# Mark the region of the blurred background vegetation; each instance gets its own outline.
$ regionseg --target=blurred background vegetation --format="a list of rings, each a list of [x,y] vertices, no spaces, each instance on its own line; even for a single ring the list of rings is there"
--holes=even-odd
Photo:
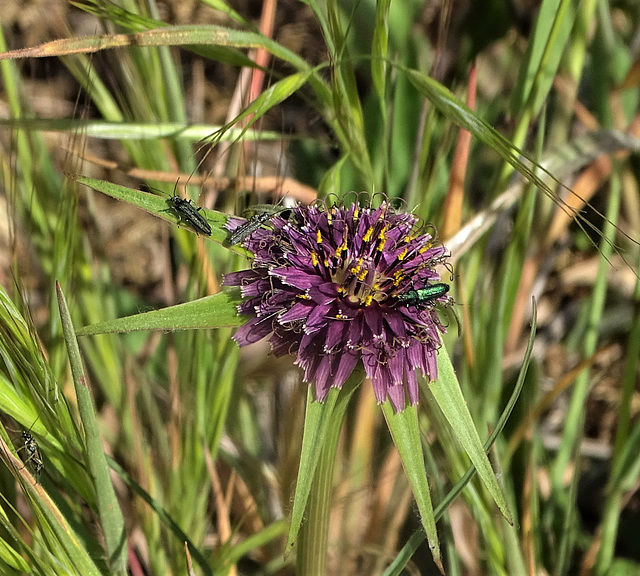
[[[169,196],[175,187],[211,211],[241,215],[247,206],[289,197],[302,202],[361,190],[403,200],[406,208],[436,227],[453,255],[452,291],[463,331],[452,322],[445,340],[472,415],[483,441],[495,424],[514,385],[526,343],[532,294],[538,301],[538,336],[523,393],[491,456],[517,521],[508,527],[480,483],[473,480],[438,523],[447,574],[640,574],[640,437],[638,375],[640,349],[638,103],[640,6],[632,1],[348,2],[99,1],[11,0],[0,11],[0,50],[35,49],[1,61],[0,130],[0,409],[3,413],[0,534],[0,571],[4,574],[202,574],[294,574],[296,560],[282,558],[300,451],[306,389],[291,359],[271,359],[266,342],[240,351],[230,337],[233,329],[130,333],[82,337],[79,344],[95,406],[97,431],[113,470],[111,479],[126,528],[126,542],[102,514],[105,491],[90,468],[93,455],[69,365],[55,283],[59,281],[76,328],[219,293],[222,273],[248,267],[246,256],[74,182],[78,174]],[[369,385],[356,393],[340,437],[327,553],[329,574],[437,574],[425,544],[414,553],[403,547],[420,528],[410,487]],[[419,414],[434,504],[438,504],[470,465],[425,389]],[[32,435],[40,449],[32,459],[22,431]],[[40,457],[45,469],[32,482]],[[102,47],[84,38],[102,35]]]

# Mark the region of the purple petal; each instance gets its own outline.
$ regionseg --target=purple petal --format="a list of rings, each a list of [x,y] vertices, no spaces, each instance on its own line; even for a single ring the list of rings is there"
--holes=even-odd
[[[297,302],[286,312],[279,317],[278,321],[281,325],[300,320],[305,320],[313,309],[313,305],[305,300]]]
[[[251,319],[237,330],[234,336],[234,338],[240,347],[257,342],[270,334],[273,330],[273,319],[268,317],[259,319],[255,318]]]
[[[336,365],[334,369],[334,373],[333,377],[334,381],[334,387],[341,388],[349,377],[355,368],[359,358],[355,353],[345,352],[344,353],[335,355],[335,361]]]
[[[245,270],[241,271],[235,272],[225,274],[223,278],[223,285],[228,286],[241,286],[246,285],[259,279],[263,276],[262,275],[253,270]]]
[[[324,280],[316,275],[298,269],[290,268],[278,268],[270,271],[271,275],[279,278],[286,285],[303,290],[307,290],[325,282]]]
[[[388,388],[388,396],[396,412],[404,411],[405,405],[405,389],[402,384],[393,385]]]
[[[327,323],[327,316],[331,308],[329,305],[315,305],[312,309],[304,326],[305,332],[309,334],[319,331],[326,327]]]

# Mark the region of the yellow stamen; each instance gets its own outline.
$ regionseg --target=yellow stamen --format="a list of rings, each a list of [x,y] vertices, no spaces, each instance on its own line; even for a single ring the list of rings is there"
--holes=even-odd
[[[359,259],[356,265],[351,268],[350,271],[353,275],[358,275],[362,267],[362,259]]]
[[[422,254],[428,250],[433,246],[433,242],[429,242],[426,244],[417,251],[419,252],[417,253]]]
[[[381,231],[379,236],[377,248],[378,251],[383,251],[387,241],[387,237],[386,235],[387,229],[385,225]]]

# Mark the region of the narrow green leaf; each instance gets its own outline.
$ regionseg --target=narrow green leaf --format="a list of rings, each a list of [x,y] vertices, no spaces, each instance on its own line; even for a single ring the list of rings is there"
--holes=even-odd
[[[533,299],[531,328],[528,344],[516,384],[509,400],[494,430],[483,446],[485,453],[489,451],[495,441],[504,428],[512,411],[519,397],[526,378],[535,339],[537,311],[535,300]],[[421,531],[416,531],[399,552],[383,574],[383,576],[400,576],[406,566],[424,539],[425,534]],[[476,473],[476,469],[472,465],[437,507],[434,513],[436,521],[440,518]]]
[[[470,109],[466,104],[453,95],[446,87],[423,73],[413,70],[405,69],[406,74],[413,85],[447,118],[462,128],[467,130],[497,153],[508,163],[546,194],[556,202],[562,202],[535,171],[539,169],[555,180],[548,170],[536,163],[525,153],[517,148],[507,139]]]
[[[38,514],[38,520],[43,530],[51,530],[48,536],[51,540],[52,550],[58,545],[65,555],[59,554],[57,561],[62,570],[67,569],[69,573],[81,574],[88,576],[101,576],[100,571],[90,557],[85,547],[86,542],[79,537],[67,521],[64,515],[42,487],[36,481],[25,466],[11,451],[5,443],[4,439],[0,439],[0,458],[19,480],[22,488],[28,496],[30,505]]]
[[[205,575],[210,576],[212,572],[208,561],[204,554],[199,550],[184,531],[180,527],[158,500],[153,497],[138,483],[112,458],[108,457],[109,466],[117,473],[124,483],[154,511],[162,523],[174,536],[177,540],[187,546],[192,557],[195,561],[202,569]]]
[[[168,331],[228,327],[238,326],[244,323],[248,318],[238,315],[236,307],[241,300],[225,292],[165,308],[86,326],[77,330],[78,336],[120,332],[128,332],[150,330],[164,330]]]
[[[444,573],[441,557],[436,525],[424,460],[418,422],[416,406],[409,406],[399,413],[395,413],[394,409],[388,400],[382,406],[386,421],[403,463],[404,468],[411,485],[434,561],[442,573]]]
[[[30,572],[30,567],[15,549],[8,544],[4,539],[0,539],[0,560],[15,570],[26,574]]]
[[[231,47],[243,49],[250,48],[263,48],[276,57],[290,64],[297,70],[311,71],[309,64],[302,58],[276,41],[257,33],[231,29],[216,25],[167,26],[132,34],[114,34],[98,36],[86,36],[52,41],[39,46],[0,53],[0,60],[7,59],[59,56],[70,54],[92,53],[103,50],[133,46],[137,47],[150,46],[187,46],[199,52],[205,46]],[[315,71],[310,81],[321,102],[328,102],[331,98],[329,89]],[[250,66],[254,63],[249,61]]]
[[[519,116],[525,106],[530,108],[532,116],[536,117],[547,98],[557,72],[566,43],[573,27],[579,4],[572,0],[545,0],[539,11],[533,35],[529,43],[522,65],[519,70],[518,83],[514,92],[514,99],[512,107],[514,116]]]
[[[386,72],[386,65],[388,49],[388,42],[389,28],[388,23],[391,0],[385,0],[376,2],[376,19],[372,47],[372,57],[371,66],[373,83],[384,111]]]
[[[329,434],[330,426],[340,426],[350,398],[357,387],[362,381],[364,372],[363,367],[357,367],[347,381],[340,390],[332,388],[324,402],[314,401],[313,387],[309,388],[299,469],[291,520],[285,553],[285,558],[291,551],[297,538],[303,518],[322,448]]]
[[[302,447],[298,475],[289,531],[285,553],[285,558],[293,548],[301,525],[315,472],[320,456],[322,446],[326,438],[331,422],[331,418],[340,392],[336,389],[331,390],[326,400],[322,403],[315,401],[311,386],[308,392]]]
[[[4,130],[18,129],[36,133],[41,131],[50,132],[81,133],[89,137],[107,140],[115,139],[120,140],[155,140],[159,138],[170,138],[180,141],[196,143],[222,128],[218,125],[204,124],[192,124],[184,122],[115,122],[94,119],[90,120],[74,119],[39,118],[20,118],[18,119],[0,119],[0,128]],[[261,131],[251,130],[244,132],[239,128],[228,129],[221,141],[235,141],[242,135],[244,141],[278,141],[282,140],[282,135],[272,131]]]
[[[507,521],[512,524],[512,516],[500,487],[486,455],[463,396],[447,351],[443,346],[438,353],[438,367],[439,379],[428,384],[436,401],[455,433],[461,445],[467,453],[477,472]]]
[[[240,140],[253,124],[263,116],[268,111],[288,98],[297,91],[308,81],[312,71],[308,70],[306,71],[293,74],[280,80],[261,93],[251,104],[232,120],[215,133],[210,139],[212,145],[217,144],[227,131],[231,129],[245,118],[250,118],[239,134],[237,140]]]
[[[68,178],[77,182],[104,193],[116,199],[125,201],[138,207],[153,215],[180,226],[181,221],[178,215],[170,209],[166,198],[157,195],[99,180],[79,175],[67,174]],[[224,242],[230,234],[224,227],[228,219],[228,215],[212,210],[202,209],[201,213],[210,225],[212,229],[211,239],[220,243]],[[183,227],[195,233],[190,227]]]
[[[63,331],[68,353],[77,399],[79,412],[85,434],[86,456],[96,492],[98,511],[104,536],[108,562],[113,573],[126,573],[127,557],[127,542],[124,519],[112,483],[109,469],[102,445],[98,424],[76,336],[64,295],[58,282],[55,283]]]

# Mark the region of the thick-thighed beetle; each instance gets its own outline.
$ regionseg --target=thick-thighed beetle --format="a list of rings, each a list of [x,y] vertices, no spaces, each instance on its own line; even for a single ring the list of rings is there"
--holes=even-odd
[[[201,208],[194,205],[192,200],[188,200],[181,198],[179,195],[175,194],[166,200],[173,210],[177,211],[180,220],[188,223],[194,230],[207,236],[211,235],[212,231],[211,227],[205,218],[200,213]]]

